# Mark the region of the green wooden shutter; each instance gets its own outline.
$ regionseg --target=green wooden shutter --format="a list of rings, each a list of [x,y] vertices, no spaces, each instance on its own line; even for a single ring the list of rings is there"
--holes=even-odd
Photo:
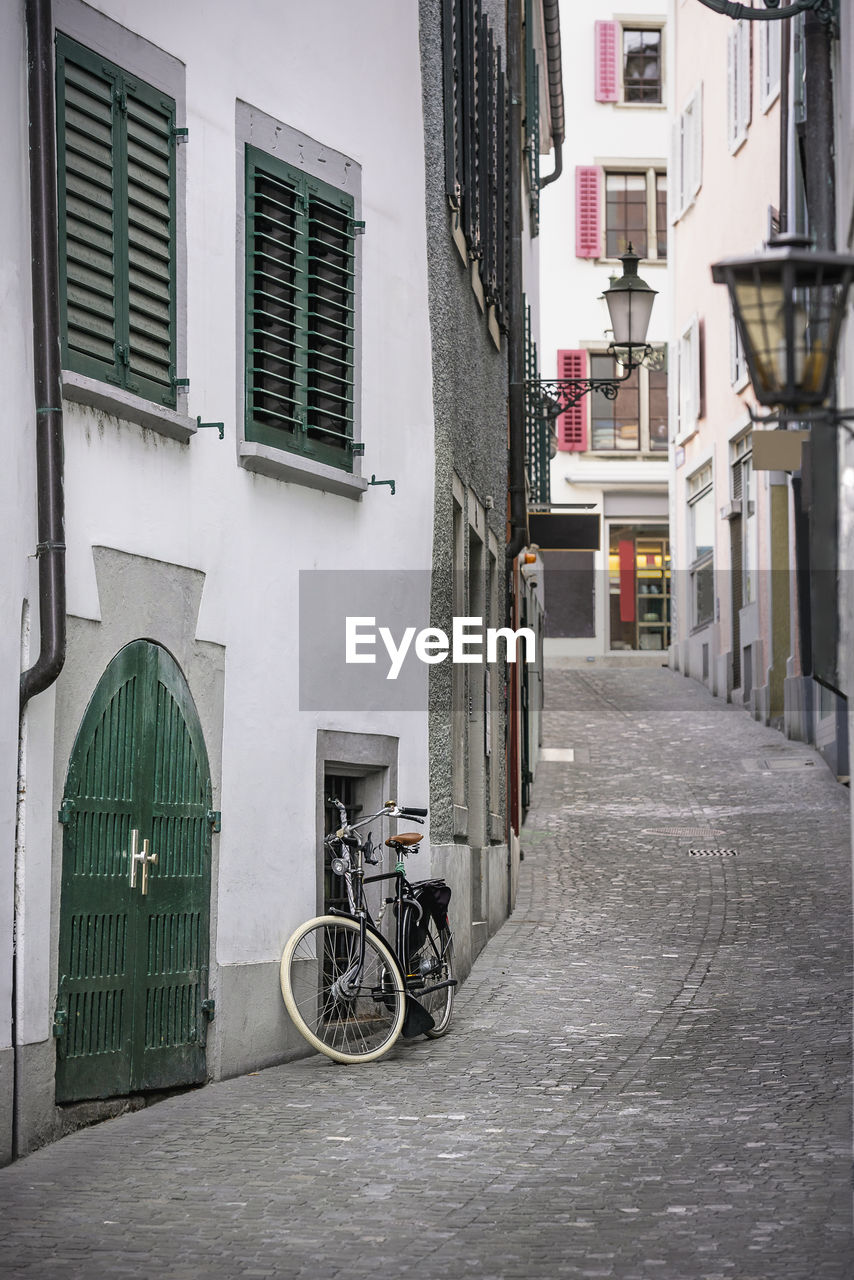
[[[351,469],[352,457],[349,447],[352,441],[355,291],[353,240],[353,205],[350,197],[334,195],[329,188],[308,180],[308,241],[307,432],[319,455]]]
[[[351,197],[251,147],[246,148],[246,438],[352,470],[355,322],[354,204]]]
[[[79,373],[113,383],[143,397],[174,407],[176,403],[176,334],[175,104],[171,99],[62,35],[57,33],[57,101],[60,274],[63,314],[63,364]]]
[[[58,194],[60,225],[60,280],[63,311],[62,364],[86,375],[121,383],[116,307],[117,281],[117,240],[115,199],[117,159],[114,112],[115,77],[101,58],[57,35]]]
[[[171,405],[175,405],[175,341],[176,319],[175,259],[175,165],[174,102],[139,81],[125,80],[127,264],[127,312],[128,386],[138,394]]]
[[[299,448],[305,413],[306,324],[305,303],[305,278],[306,268],[304,198],[298,186],[278,165],[275,171],[264,165],[264,157],[253,148],[247,148],[246,335],[247,438],[276,447]]]

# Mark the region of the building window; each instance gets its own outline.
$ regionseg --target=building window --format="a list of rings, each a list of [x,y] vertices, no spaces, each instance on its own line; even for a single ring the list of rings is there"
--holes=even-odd
[[[662,103],[662,93],[661,30],[656,28],[623,28],[623,100],[628,103]]]
[[[781,73],[781,31],[782,23],[775,21],[759,23],[759,59],[760,65],[759,78],[760,84],[759,93],[760,107],[763,112],[767,112],[780,93]]]
[[[746,139],[751,117],[751,22],[742,19],[735,22],[728,35],[728,140],[730,152],[737,151]]]
[[[684,330],[680,339],[678,357],[678,389],[677,394],[678,416],[678,435],[681,439],[696,432],[698,420],[702,415],[701,390],[701,343],[699,318],[695,315]]]
[[[594,91],[596,101],[643,105],[659,105],[663,103],[663,31],[661,25],[640,26],[613,20],[599,20],[594,23]]]
[[[356,297],[354,197],[253,147],[246,147],[246,440],[290,451],[352,472],[353,466],[354,371]]]
[[[641,171],[621,172],[605,172],[605,257],[616,257],[625,252],[629,242],[642,259],[665,258],[667,249],[666,222],[667,187],[665,174],[654,169]]]
[[[752,437],[749,433],[731,446],[733,455],[731,481],[733,503],[740,505],[740,521],[737,525],[740,542],[737,558],[741,573],[742,605],[754,602],[757,596],[758,544],[758,529],[756,513],[756,476],[752,464]]]
[[[713,473],[711,463],[707,463],[688,479],[688,530],[691,591],[692,623],[694,627],[704,626],[714,618],[714,494],[712,485]]]
[[[597,452],[640,453],[668,451],[667,374],[665,369],[653,370],[642,367],[633,369],[631,375],[621,384],[616,399],[608,399],[601,390],[595,389],[590,395],[590,450]],[[620,377],[624,371],[615,366],[614,358],[604,353],[590,353],[590,377],[604,379]]]
[[[694,203],[702,183],[703,133],[702,84],[695,89],[674,124],[671,163],[670,169],[671,177],[672,220],[677,221]]]
[[[442,0],[442,50],[446,194],[451,208],[454,238],[462,254],[475,265],[486,304],[494,309],[496,323],[506,325],[507,306],[506,227],[508,219],[509,195],[506,158],[509,144],[509,101],[501,49],[490,23],[475,0]],[[526,23],[526,49],[525,140],[531,214],[535,219],[538,208],[539,121],[536,60],[533,54],[533,22]]]
[[[740,392],[748,383],[748,374],[743,345],[739,329],[731,310],[730,315],[730,378],[733,389]]]
[[[164,405],[175,407],[178,382],[176,363],[176,149],[175,102],[162,92],[61,34],[56,33],[59,239],[63,367]]]

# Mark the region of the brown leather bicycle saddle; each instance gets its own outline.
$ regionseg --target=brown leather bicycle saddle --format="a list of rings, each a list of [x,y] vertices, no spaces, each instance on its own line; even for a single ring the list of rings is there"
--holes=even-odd
[[[408,832],[401,833],[394,837],[390,837],[386,839],[385,844],[390,847],[397,845],[402,846],[413,846],[420,842],[423,838],[423,833]]]

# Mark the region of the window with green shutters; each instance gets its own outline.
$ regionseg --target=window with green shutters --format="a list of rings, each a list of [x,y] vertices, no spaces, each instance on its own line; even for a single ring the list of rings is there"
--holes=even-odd
[[[56,37],[60,274],[63,317],[62,350],[64,367],[168,406],[176,406],[176,288],[175,103],[168,96],[59,33]]]
[[[246,150],[246,440],[291,451],[352,472],[353,466],[354,374],[356,295],[354,202],[352,196],[249,146]]]

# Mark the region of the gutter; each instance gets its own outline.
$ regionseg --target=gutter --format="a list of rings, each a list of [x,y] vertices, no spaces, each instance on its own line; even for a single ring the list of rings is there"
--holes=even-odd
[[[522,258],[522,59],[522,0],[507,0],[507,76],[510,107],[508,177],[510,200],[509,216],[508,327],[509,436],[508,447],[509,538],[506,548],[506,560],[511,563],[528,542],[525,453],[524,389],[525,371]]]
[[[59,287],[54,89],[52,0],[26,0],[33,319],[33,349],[36,428],[37,510],[40,652],[35,664],[21,674],[20,703],[22,712],[30,698],[48,688],[57,678],[65,661],[66,635],[65,561]]]
[[[66,649],[66,616],[61,371],[53,39],[52,0],[25,0],[26,36],[33,326],[33,360],[35,423],[40,652],[35,663],[21,674],[18,783],[14,877],[10,1036],[13,1056],[11,1151],[13,1160],[20,1154],[19,1117],[22,1066],[19,1042],[19,971],[22,927],[21,908],[26,816],[26,708],[30,699],[54,683],[63,667]]]
[[[543,12],[548,70],[551,131],[555,156],[555,167],[553,172],[540,180],[541,190],[560,177],[563,169],[562,148],[565,135],[565,118],[563,89],[560,29],[559,0],[543,0]]]

